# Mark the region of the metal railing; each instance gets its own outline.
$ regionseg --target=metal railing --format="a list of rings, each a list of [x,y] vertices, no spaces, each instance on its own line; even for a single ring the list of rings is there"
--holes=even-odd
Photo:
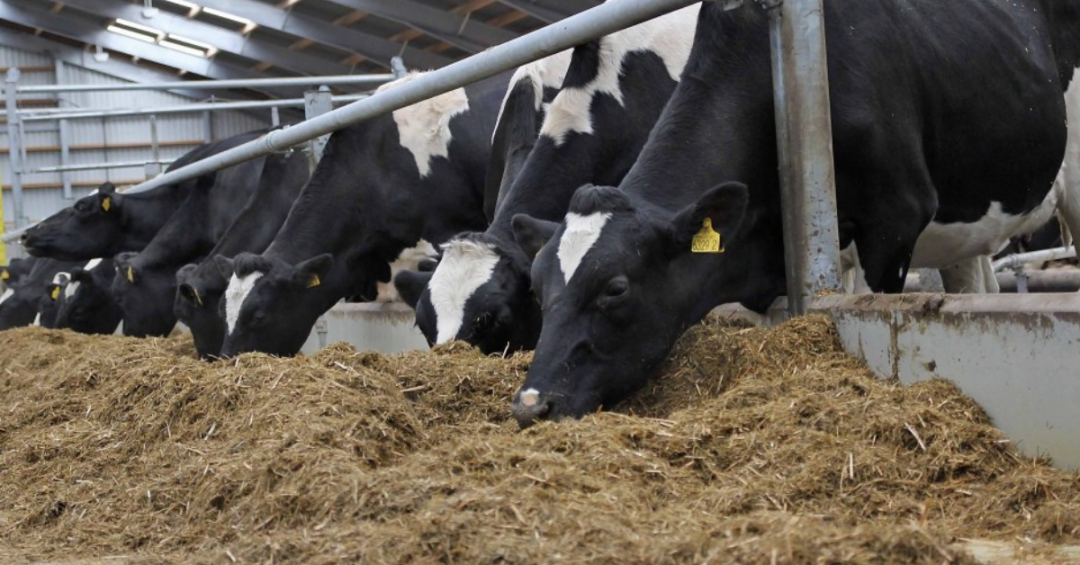
[[[16,87],[15,91],[19,94],[108,91],[216,89],[235,89],[269,87],[305,86],[310,87],[348,85],[359,85],[376,86],[393,80],[398,77],[397,73],[391,74],[383,74],[291,77],[281,78],[181,81],[153,83],[109,84],[28,85]]]
[[[184,105],[145,108],[108,108],[76,109],[66,108],[20,113],[21,122],[59,120],[63,119],[70,120],[139,116],[154,116],[158,115],[207,111],[239,110],[305,106],[305,98],[254,101],[220,102],[196,103]],[[332,96],[332,101],[336,103],[346,103],[361,100],[369,96],[364,94]]]

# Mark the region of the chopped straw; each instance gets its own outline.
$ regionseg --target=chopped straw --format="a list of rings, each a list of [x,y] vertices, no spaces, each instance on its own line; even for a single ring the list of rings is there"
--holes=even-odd
[[[509,416],[509,397],[524,378],[531,356],[486,357],[460,342],[425,353],[385,356],[338,344],[312,356],[282,359],[256,354],[210,363],[195,360],[189,338],[139,340],[27,328],[0,333],[0,564],[51,561],[154,563],[510,563],[973,564],[975,560],[953,543],[966,537],[998,540],[1033,550],[1080,539],[1080,477],[1019,455],[976,404],[942,379],[905,387],[875,378],[861,362],[843,353],[830,322],[808,317],[771,329],[745,328],[710,319],[684,335],[661,376],[615,410],[519,432]]]

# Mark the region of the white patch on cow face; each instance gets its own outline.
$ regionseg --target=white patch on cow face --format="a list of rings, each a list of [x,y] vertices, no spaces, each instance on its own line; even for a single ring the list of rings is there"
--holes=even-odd
[[[400,143],[413,154],[421,179],[431,173],[431,159],[438,157],[447,157],[451,140],[450,122],[452,118],[469,110],[469,102],[464,89],[460,88],[392,112],[393,118],[398,127]],[[382,86],[375,92],[381,92],[414,81],[424,73],[414,73]]]
[[[526,407],[533,407],[538,403],[540,394],[538,390],[534,388],[529,388],[529,389],[522,391],[519,396],[519,400],[520,404]]]
[[[911,268],[942,268],[979,255],[993,255],[1007,243],[1009,237],[1034,231],[1047,222],[1057,206],[1057,194],[1051,190],[1042,203],[1028,214],[1012,215],[1003,212],[1001,202],[992,202],[986,214],[976,222],[942,224],[932,221],[923,231],[915,245]]]
[[[103,259],[101,258],[95,258],[87,262],[83,269],[85,271],[90,271],[94,269],[102,263]]]
[[[225,292],[226,306],[226,319],[228,332],[231,336],[235,328],[244,302],[247,298],[256,283],[265,273],[255,271],[241,278],[234,274],[231,278],[228,286]]]
[[[598,212],[584,216],[571,212],[566,215],[566,227],[560,240],[557,255],[565,280],[568,284],[584,257],[598,239],[605,224],[610,218],[612,214]]]
[[[35,316],[34,321],[33,319],[32,325],[40,327],[41,325],[41,314],[39,311]]]
[[[394,285],[393,280],[399,272],[408,270],[413,271],[418,270],[419,262],[436,257],[437,252],[433,245],[422,238],[418,244],[402,251],[394,262],[390,263],[390,283],[377,282],[377,297],[376,301],[382,303],[401,302],[401,298]]]
[[[632,52],[651,51],[660,57],[672,79],[678,81],[685,66],[693,43],[699,6],[691,6],[600,39],[600,61],[597,77],[582,87],[564,88],[551,103],[541,129],[541,134],[552,138],[557,146],[563,143],[568,133],[575,132],[586,134],[594,133],[590,107],[593,99],[597,94],[608,94],[623,105],[623,96],[619,79],[625,57]]]
[[[66,299],[71,300],[75,295],[81,285],[80,281],[71,281],[65,288],[64,294]]]
[[[567,50],[548,57],[519,67],[512,76],[507,90],[498,112],[496,126],[493,131],[493,138],[504,113],[506,104],[516,85],[527,80],[534,90],[534,106],[537,111],[541,109],[543,102],[543,93],[545,88],[560,88],[564,79],[572,57],[572,50]]]
[[[463,324],[465,304],[474,293],[491,279],[494,269],[500,258],[493,246],[466,240],[452,240],[442,246],[443,256],[429,282],[430,297],[437,319],[437,334],[436,343],[445,343],[455,339]]]
[[[14,295],[14,290],[8,287],[2,295],[0,295],[0,304],[1,304],[10,298]]]

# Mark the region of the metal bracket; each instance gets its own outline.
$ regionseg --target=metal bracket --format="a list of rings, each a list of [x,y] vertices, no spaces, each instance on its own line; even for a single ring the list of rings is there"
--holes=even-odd
[[[408,73],[408,72],[403,60],[401,56],[396,56],[391,59],[391,68],[393,73],[397,79],[405,77]]]

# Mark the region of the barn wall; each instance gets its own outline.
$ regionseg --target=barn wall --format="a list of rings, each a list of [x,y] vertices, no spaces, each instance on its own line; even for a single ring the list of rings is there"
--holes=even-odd
[[[148,160],[152,158],[150,124],[147,116],[69,121],[71,164]],[[204,113],[163,115],[158,118],[158,139],[164,146],[158,151],[161,159],[175,159],[205,141],[207,132],[216,140],[270,125],[270,110],[253,113],[229,111],[211,113],[209,133]],[[20,101],[45,98],[58,99],[61,106],[76,108],[104,107],[131,108],[170,106],[198,102],[189,98],[167,92],[148,91],[70,93],[20,97]],[[26,215],[33,223],[69,205],[73,202],[63,198],[61,176],[58,172],[23,175]],[[54,60],[48,55],[0,45],[0,67],[16,66],[25,69],[19,83],[26,85],[57,84]],[[59,128],[57,122],[31,122],[26,125],[25,143],[28,149],[50,147],[56,150],[28,151],[26,169],[60,165]],[[85,195],[101,182],[110,181],[120,185],[138,182],[145,179],[144,167],[70,172],[70,178],[75,186],[73,192],[76,198]],[[0,180],[3,186],[3,220],[7,231],[14,228],[14,220],[11,199],[11,183],[9,147],[6,126],[0,129]],[[125,80],[66,63],[59,81],[66,84],[125,84]],[[144,143],[146,147],[125,148],[117,146]],[[19,249],[9,249],[9,255],[19,256]]]

